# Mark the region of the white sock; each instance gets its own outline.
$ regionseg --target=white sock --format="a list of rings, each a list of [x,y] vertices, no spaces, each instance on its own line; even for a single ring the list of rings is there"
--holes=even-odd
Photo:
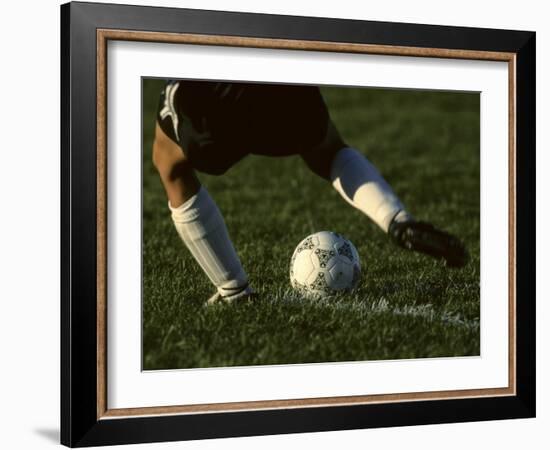
[[[169,204],[173,222],[180,237],[201,267],[222,296],[230,295],[248,285],[248,280],[237,254],[230,239],[222,216],[217,206],[205,188],[201,187],[197,194],[175,209]]]
[[[400,221],[413,219],[405,210],[404,206],[388,184],[369,160],[354,148],[342,148],[336,155],[331,165],[331,178],[333,186],[347,202],[364,213],[387,233],[390,224],[394,218]]]

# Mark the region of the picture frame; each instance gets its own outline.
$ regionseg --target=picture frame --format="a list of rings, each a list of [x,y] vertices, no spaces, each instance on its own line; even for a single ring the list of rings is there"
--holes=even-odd
[[[535,417],[535,36],[534,32],[227,12],[72,2],[61,6],[61,418],[61,444],[73,447],[321,431]],[[430,58],[500,61],[508,65],[509,82],[508,112],[508,252],[509,256],[508,313],[508,386],[503,388],[403,393],[341,397],[324,397],[196,405],[179,405],[118,410],[109,408],[107,400],[107,300],[107,157],[107,44],[111,41],[148,42],[241,48],[273,49]]]

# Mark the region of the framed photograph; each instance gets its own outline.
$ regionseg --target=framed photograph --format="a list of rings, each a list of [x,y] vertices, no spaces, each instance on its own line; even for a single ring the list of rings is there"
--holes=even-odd
[[[535,32],[72,2],[61,6],[62,217],[61,378],[61,443],[73,447],[535,417]]]

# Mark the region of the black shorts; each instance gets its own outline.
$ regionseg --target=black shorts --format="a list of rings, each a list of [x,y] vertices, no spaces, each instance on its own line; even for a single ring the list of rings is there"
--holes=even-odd
[[[217,82],[184,80],[168,82],[161,93],[157,117],[160,126],[169,137],[179,144],[196,170],[212,174],[222,174],[247,154],[282,156],[303,153],[313,149],[323,141],[327,131],[329,116],[326,106],[318,88],[314,86],[305,86],[274,84]]]

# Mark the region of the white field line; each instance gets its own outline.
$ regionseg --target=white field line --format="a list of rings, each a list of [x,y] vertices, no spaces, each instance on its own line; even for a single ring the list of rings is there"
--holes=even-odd
[[[292,293],[287,292],[282,297],[285,301],[306,303],[310,306],[314,307],[323,308],[342,309],[354,312],[363,315],[389,313],[396,316],[401,316],[421,318],[430,322],[441,322],[453,326],[474,330],[479,329],[479,319],[468,319],[461,317],[459,313],[454,314],[444,311],[439,311],[435,310],[432,304],[412,305],[391,305],[389,301],[383,297],[378,300],[370,302],[360,302],[352,300],[339,299],[313,300],[306,300]]]

